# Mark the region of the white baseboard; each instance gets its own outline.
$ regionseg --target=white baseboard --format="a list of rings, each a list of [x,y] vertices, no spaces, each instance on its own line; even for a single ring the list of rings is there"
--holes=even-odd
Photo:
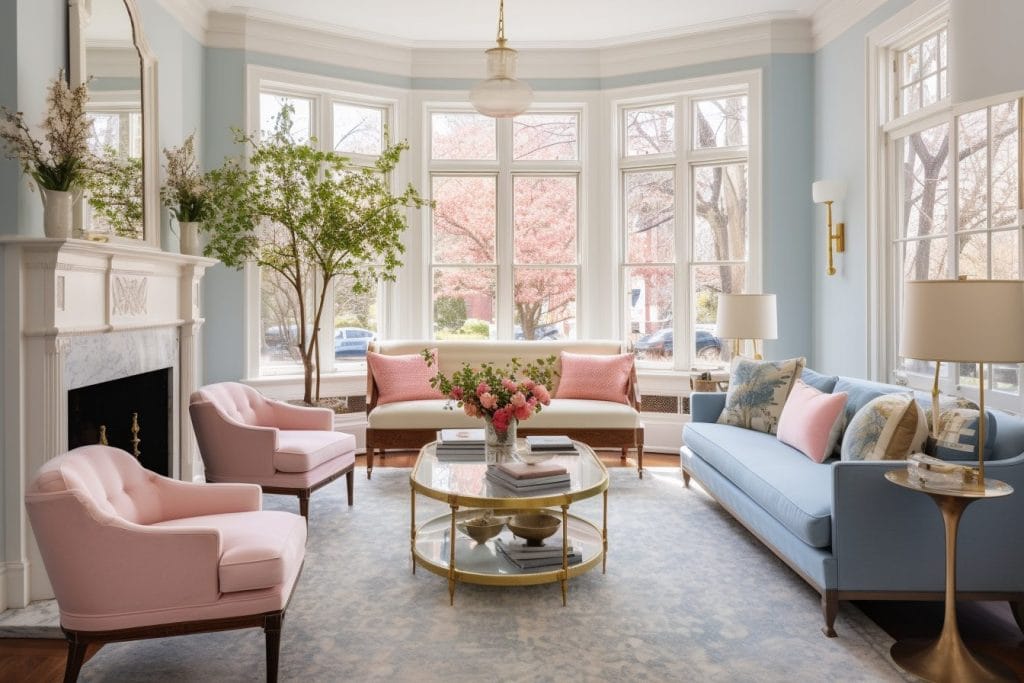
[[[27,563],[19,562],[7,562],[0,564],[0,609],[24,608],[30,603],[26,578],[28,573],[27,568]]]

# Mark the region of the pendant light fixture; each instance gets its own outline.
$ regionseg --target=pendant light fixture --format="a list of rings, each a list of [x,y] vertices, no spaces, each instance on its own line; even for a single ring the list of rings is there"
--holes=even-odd
[[[503,12],[504,0],[500,0],[497,39],[497,47],[486,50],[487,62],[487,79],[476,84],[470,91],[470,100],[475,109],[482,114],[496,118],[511,118],[525,111],[533,101],[533,89],[523,81],[516,79],[517,51],[506,46]]]

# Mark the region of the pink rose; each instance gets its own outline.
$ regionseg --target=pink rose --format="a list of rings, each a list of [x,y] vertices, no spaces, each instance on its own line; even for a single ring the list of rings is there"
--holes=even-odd
[[[532,379],[526,378],[522,383],[523,389],[528,392],[531,391],[536,384]]]
[[[450,395],[451,398],[457,400],[461,400],[463,396],[463,388],[456,386],[451,390]]]
[[[472,417],[478,417],[479,413],[476,405],[472,403],[467,402],[463,404],[463,409],[466,415]]]
[[[508,378],[502,378],[502,386],[509,392],[516,392],[518,389],[517,383]]]
[[[484,382],[480,382],[476,389],[476,394],[479,396],[484,394],[490,392],[490,386]]]
[[[497,405],[498,401],[497,397],[487,391],[479,396],[480,405],[485,409],[494,409]]]
[[[522,421],[530,418],[533,412],[533,410],[528,404],[524,403],[525,404],[515,407],[514,412],[515,418]]]
[[[500,433],[507,432],[511,417],[509,410],[506,408],[501,408],[496,410],[492,418],[492,424],[495,430]]]
[[[531,390],[531,392],[536,399],[543,405],[549,405],[550,401],[550,394],[544,385],[536,384]]]
[[[523,393],[517,391],[511,396],[510,401],[511,405],[517,408],[520,407],[525,406],[527,401]]]

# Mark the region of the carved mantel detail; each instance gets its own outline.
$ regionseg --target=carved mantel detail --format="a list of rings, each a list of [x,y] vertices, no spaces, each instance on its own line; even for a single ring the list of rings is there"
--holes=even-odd
[[[147,314],[147,278],[115,275],[112,280],[113,314],[119,316],[142,316]]]

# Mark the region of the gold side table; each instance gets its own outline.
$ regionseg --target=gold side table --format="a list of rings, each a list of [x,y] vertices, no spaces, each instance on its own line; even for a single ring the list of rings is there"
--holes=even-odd
[[[911,478],[906,469],[886,471],[885,476],[888,481],[907,489],[929,495],[938,507],[942,515],[945,531],[945,606],[943,627],[938,639],[910,639],[894,643],[890,652],[893,659],[901,668],[922,678],[937,683],[966,683],[986,681],[1017,681],[1016,677],[1010,669],[998,662],[973,655],[964,644],[959,632],[956,613],[956,572],[957,532],[962,513],[970,503],[979,500],[1003,497],[1013,493],[1013,487],[1001,481],[985,478],[985,490],[947,490],[928,487]]]

